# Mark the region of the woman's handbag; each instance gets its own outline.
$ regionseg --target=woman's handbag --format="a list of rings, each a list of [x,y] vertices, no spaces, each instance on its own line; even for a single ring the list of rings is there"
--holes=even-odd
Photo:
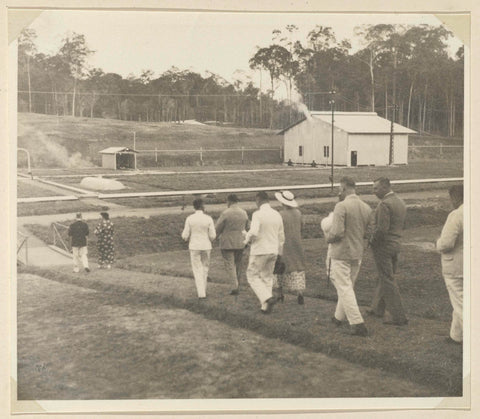
[[[282,260],[280,255],[278,255],[276,260],[273,273],[277,275],[281,275],[285,273],[285,271],[286,267],[284,262]]]

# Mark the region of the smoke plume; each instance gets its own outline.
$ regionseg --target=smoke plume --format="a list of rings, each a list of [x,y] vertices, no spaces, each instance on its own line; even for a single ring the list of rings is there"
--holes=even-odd
[[[43,133],[30,128],[19,130],[18,142],[20,147],[28,149],[32,157],[34,166],[47,167],[79,168],[86,167],[93,167],[92,163],[84,159],[80,152],[74,152],[70,155],[67,148],[55,141],[50,139]]]

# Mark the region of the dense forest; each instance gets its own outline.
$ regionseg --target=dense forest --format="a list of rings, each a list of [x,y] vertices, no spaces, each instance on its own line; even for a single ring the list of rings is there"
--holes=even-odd
[[[131,75],[125,78],[116,73],[105,73],[102,69],[88,67],[88,57],[95,53],[89,47],[83,34],[71,33],[65,36],[57,53],[50,56],[37,51],[35,30],[27,29],[22,32],[18,45],[18,111],[97,118],[113,118],[138,121],[180,121],[191,119],[246,127],[283,128],[302,117],[302,106],[292,99],[299,96],[309,110],[330,110],[333,102],[337,111],[375,111],[380,115],[423,133],[460,137],[463,133],[464,63],[463,46],[453,57],[448,52],[448,40],[451,35],[445,28],[426,25],[410,26],[379,24],[358,26],[354,34],[363,47],[353,52],[349,40],[338,41],[331,27],[316,26],[302,42],[297,39],[298,28],[294,24],[273,32],[271,45],[257,48],[247,65],[260,73],[265,85],[259,89],[249,78],[241,77],[231,83],[213,73],[203,75],[173,67],[156,78],[153,70],[144,70],[139,76]],[[280,101],[274,95],[281,84],[289,97]]]

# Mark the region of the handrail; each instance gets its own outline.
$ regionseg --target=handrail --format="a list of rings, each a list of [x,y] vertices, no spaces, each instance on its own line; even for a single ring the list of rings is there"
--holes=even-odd
[[[52,238],[53,246],[59,247],[56,243],[60,243],[63,247],[65,251],[70,252],[70,250],[67,244],[66,244],[59,231],[58,228],[68,229],[68,226],[66,226],[60,223],[56,222],[52,222],[51,224]]]
[[[18,261],[18,256],[22,248],[26,249],[25,250],[25,265],[28,265],[28,240],[29,236],[20,232],[17,232],[17,234],[23,237],[23,238],[18,246],[17,244],[17,259]]]

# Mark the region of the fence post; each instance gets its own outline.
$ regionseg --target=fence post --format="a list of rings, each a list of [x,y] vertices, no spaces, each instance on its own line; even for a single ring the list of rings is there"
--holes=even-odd
[[[440,156],[443,156],[443,145],[444,144],[440,143]]]
[[[203,165],[203,147],[200,147],[200,163],[202,167]]]
[[[244,162],[244,146],[242,146],[241,149],[241,163],[243,166]]]
[[[28,265],[28,235],[25,240],[25,265],[29,266]]]
[[[158,162],[158,158],[157,147],[155,147],[155,161],[157,165]]]
[[[283,148],[281,145],[279,148],[279,154],[280,162],[283,162]]]

